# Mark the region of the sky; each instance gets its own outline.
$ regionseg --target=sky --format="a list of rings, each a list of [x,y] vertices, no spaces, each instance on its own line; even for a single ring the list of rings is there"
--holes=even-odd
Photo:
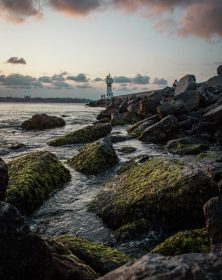
[[[80,0],[0,0],[0,96],[21,96],[28,95],[44,97],[75,97],[97,99],[106,92],[105,78],[110,72],[114,80],[113,89],[114,95],[118,95],[157,89],[172,85],[173,81],[187,74],[194,74],[199,82],[205,81],[209,78],[216,75],[217,66],[222,64],[222,0],[216,0]]]

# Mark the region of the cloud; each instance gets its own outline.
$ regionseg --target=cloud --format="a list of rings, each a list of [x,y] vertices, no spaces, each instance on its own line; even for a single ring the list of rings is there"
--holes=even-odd
[[[77,82],[83,82],[84,83],[89,82],[89,80],[86,76],[85,74],[81,73],[76,76],[69,76],[68,75],[67,80],[71,80]]]
[[[125,84],[129,83],[134,84],[149,84],[150,80],[150,77],[145,75],[144,76],[140,74],[135,75],[137,76],[130,78],[132,77],[120,76],[114,77],[114,82],[117,83],[122,84],[120,83]]]
[[[16,22],[22,22],[29,17],[38,17],[42,15],[42,10],[41,6],[49,6],[58,11],[66,15],[75,17],[82,16],[86,16],[92,12],[99,10],[109,9],[112,8],[129,13],[134,13],[138,12],[149,19],[154,20],[154,27],[158,31],[176,34],[185,37],[191,35],[206,39],[210,39],[216,36],[222,38],[222,23],[221,19],[222,9],[222,0],[138,0],[80,0],[82,1],[73,0],[0,0],[0,15]]]
[[[78,85],[75,87],[82,89],[87,89],[92,88],[92,86],[88,84],[84,84],[82,85]]]
[[[125,11],[134,12],[140,10],[145,15],[152,18],[157,19],[155,26],[158,31],[166,31],[167,33],[171,33],[175,31],[175,33],[185,37],[189,35],[193,35],[207,39],[209,39],[216,35],[217,36],[222,37],[222,23],[221,19],[222,9],[222,1],[220,0],[168,0],[170,1],[162,0],[114,0],[114,3],[117,8],[127,10]],[[164,18],[160,18],[161,15],[166,15],[168,12],[168,16]],[[176,16],[174,12],[177,10],[181,12]]]
[[[37,88],[42,87],[42,85],[36,78],[26,75],[28,76],[24,76],[19,74],[11,74],[7,76],[2,76],[1,80],[0,78],[1,85],[11,88]]]
[[[57,89],[73,89],[73,87],[69,84],[63,81],[54,81],[52,84],[52,88]]]
[[[10,57],[7,61],[7,63],[14,64],[26,64],[26,62],[24,58],[12,57]]]
[[[167,80],[162,78],[158,79],[160,78],[155,78],[153,82],[153,84],[161,86],[167,86],[168,84]]]
[[[18,23],[24,22],[28,17],[32,16],[37,17],[41,17],[42,14],[40,4],[38,0],[0,0],[0,16],[5,18],[11,21]]]
[[[81,16],[86,15],[95,10],[99,8],[103,3],[103,1],[99,0],[80,0],[82,1],[74,0],[49,0],[49,4],[55,9],[69,16]]]
[[[40,76],[38,80],[43,83],[52,83],[51,77],[47,76],[42,76],[41,78]]]

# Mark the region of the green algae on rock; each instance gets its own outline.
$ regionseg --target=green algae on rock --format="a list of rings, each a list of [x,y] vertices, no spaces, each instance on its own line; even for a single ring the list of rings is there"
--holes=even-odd
[[[150,253],[154,253],[168,256],[172,256],[181,254],[192,253],[209,253],[210,251],[210,244],[209,242],[207,233],[205,229],[204,228],[202,229],[190,230],[179,232],[176,234],[168,238],[164,241],[155,247]]]
[[[70,251],[77,257],[91,267],[95,271],[103,275],[104,274],[111,271],[124,264],[132,260],[131,258],[118,250],[98,243],[92,242],[82,238],[66,235],[63,236],[55,237],[55,241],[62,243],[63,246]]]
[[[121,148],[117,150],[120,152],[126,154],[132,153],[136,151],[137,149],[134,147],[128,146],[124,146]]]
[[[48,145],[53,146],[61,146],[71,144],[82,144],[92,142],[97,140],[106,136],[111,132],[112,128],[112,126],[108,123],[101,124],[99,123],[100,124],[90,125],[83,128],[72,132],[60,137],[55,138],[48,142]]]
[[[138,165],[138,162],[137,164],[136,159],[133,159],[129,160],[123,163],[117,171],[118,176],[119,175],[127,171],[131,168]]]
[[[172,153],[174,154],[185,155],[197,155],[201,153],[209,148],[209,146],[202,144],[181,144],[179,142],[175,148],[171,148],[167,149]]]
[[[187,228],[200,227],[204,225],[204,219],[202,211],[203,204],[211,197],[217,195],[217,185],[212,182],[197,166],[186,164],[178,160],[172,160],[159,157],[148,160],[144,163],[134,167],[122,174],[116,177],[112,182],[108,183],[105,187],[94,199],[89,205],[89,209],[96,212],[103,220],[107,225],[114,229],[117,229],[124,225],[138,220],[142,218],[146,219],[150,224],[150,226],[164,228],[170,230],[175,230]]]
[[[149,224],[147,220],[143,219],[140,219],[136,221],[135,222],[126,224],[121,227],[115,231],[114,235],[115,239],[119,242],[131,240],[136,238],[140,236],[145,232],[148,232],[149,228]]]
[[[61,186],[70,180],[71,176],[69,170],[65,168],[55,155],[46,151],[42,151],[38,152],[34,152],[17,158],[8,163],[9,179],[9,184],[6,193],[6,201],[14,205],[22,211],[22,213],[31,214],[35,209],[39,207],[42,203],[49,195],[52,191]]]
[[[68,160],[68,163],[78,171],[83,173],[86,174],[90,174],[95,175],[107,170],[118,162],[118,158],[111,142],[110,139],[103,139],[95,142],[91,144],[89,144],[81,148],[78,155],[74,156],[72,159]]]
[[[201,153],[196,156],[196,161],[199,162],[203,160],[212,161],[214,161],[221,158],[222,156],[222,152],[220,151],[209,151]]]

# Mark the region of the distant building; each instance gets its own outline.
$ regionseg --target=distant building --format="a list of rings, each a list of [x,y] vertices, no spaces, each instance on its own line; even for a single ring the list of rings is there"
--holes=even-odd
[[[112,88],[113,80],[113,79],[110,74],[106,77],[107,91],[107,98],[112,98],[113,96]]]

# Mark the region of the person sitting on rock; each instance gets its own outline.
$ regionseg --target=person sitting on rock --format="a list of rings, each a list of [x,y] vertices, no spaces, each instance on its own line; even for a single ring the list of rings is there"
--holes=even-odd
[[[172,86],[173,89],[177,89],[176,88],[178,84],[178,82],[179,81],[175,80]]]

